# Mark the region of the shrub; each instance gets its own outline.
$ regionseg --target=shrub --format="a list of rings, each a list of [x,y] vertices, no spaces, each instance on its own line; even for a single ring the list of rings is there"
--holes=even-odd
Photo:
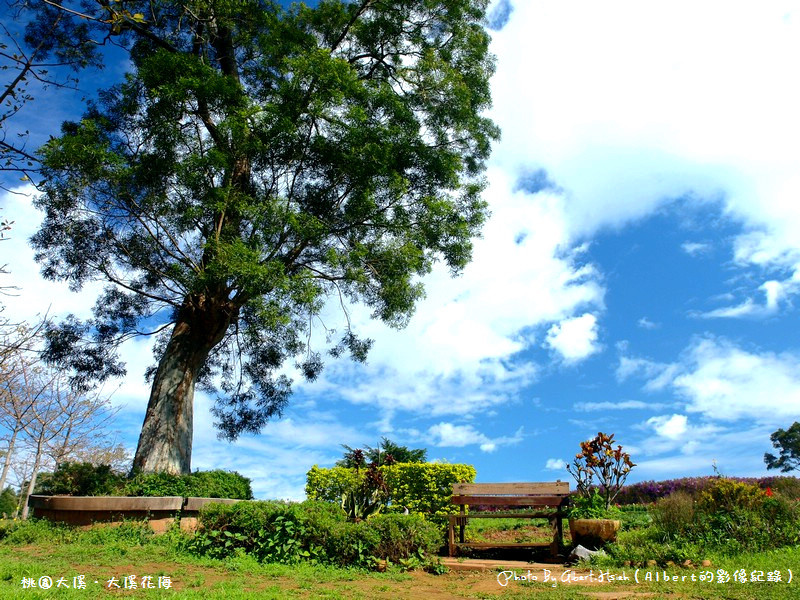
[[[85,462],[66,462],[58,465],[55,471],[47,476],[40,478],[36,490],[36,494],[86,496],[117,495],[122,492],[126,479],[124,475],[114,472],[109,465],[95,465]]]
[[[348,491],[360,486],[362,473],[346,467],[320,468],[316,464],[307,472],[307,482],[305,488],[305,492],[309,500],[320,500],[329,502],[340,503],[343,495]]]
[[[713,545],[728,554],[734,554],[744,551],[755,552],[797,543],[798,539],[798,516],[797,505],[779,496],[769,497],[755,485],[723,479],[719,479],[702,494],[697,506],[700,514],[695,531],[706,543]]]
[[[688,492],[695,500],[699,499],[700,495],[720,477],[714,476],[705,476],[703,477],[691,477],[659,481],[646,481],[624,486],[616,498],[616,502],[620,504],[649,504],[678,491]],[[770,476],[759,478],[746,478],[730,477],[729,480],[755,485],[764,491],[768,487],[790,499],[800,499],[800,478],[787,476]]]
[[[124,495],[137,496],[172,496],[247,499],[253,499],[250,480],[236,472],[229,472],[221,470],[200,472],[200,471],[185,475],[173,475],[166,473],[140,473],[129,480],[124,489]]]
[[[766,497],[764,493],[757,486],[725,478],[721,478],[714,481],[706,490],[701,493],[698,503],[698,508],[706,514],[732,513],[740,510],[757,511],[761,508]]]
[[[290,563],[305,559],[341,566],[368,566],[373,558],[386,558],[394,561],[435,551],[439,546],[441,538],[438,528],[419,515],[378,515],[358,523],[348,522],[339,508],[332,504],[315,501],[308,501],[301,503],[263,502],[238,503],[233,505],[211,504],[200,512],[200,529],[185,547],[192,552],[218,558],[232,556],[239,552],[250,554],[260,561]]]
[[[80,496],[114,495],[141,496],[168,496],[252,499],[251,480],[235,472],[221,470],[199,471],[185,475],[174,475],[166,473],[140,473],[131,478],[115,472],[107,465],[95,466],[89,463],[62,463],[53,473],[41,478],[36,489],[36,493],[50,495],[62,494]]]
[[[426,520],[422,515],[417,514],[411,515],[388,514],[377,515],[367,521],[368,527],[376,532],[379,540],[372,553],[375,557],[395,562],[422,554],[436,554],[440,548],[442,540],[439,529]]]
[[[422,463],[396,463],[392,465],[379,467],[389,491],[388,503],[390,512],[400,512],[407,508],[410,513],[425,514],[429,520],[442,526],[446,523],[446,515],[458,512],[459,507],[450,504],[453,483],[473,483],[476,473],[474,466],[462,464]],[[365,472],[341,467],[326,469],[314,465],[307,475],[306,493],[309,499],[340,503],[344,493],[360,484]]]
[[[11,518],[16,513],[18,500],[17,495],[11,487],[8,487],[0,493],[0,517]]]
[[[573,504],[567,512],[567,516],[571,519],[617,519],[621,516],[621,512],[618,508],[614,507],[607,508],[605,499],[600,495],[596,489],[593,489],[591,495],[585,496],[581,495],[574,500]]]
[[[389,491],[391,504],[397,511],[407,507],[408,512],[426,514],[433,522],[446,523],[446,515],[458,513],[459,507],[450,503],[453,483],[473,483],[476,473],[474,466],[463,464],[429,463],[398,463],[391,466],[382,468]]]
[[[682,539],[688,535],[692,528],[695,520],[695,503],[691,495],[684,491],[678,491],[664,498],[660,498],[651,509],[650,513],[652,518],[653,524],[662,541],[668,541]]]
[[[677,492],[656,502],[651,511],[654,524],[653,531],[658,540],[679,544],[695,544],[731,555],[744,551],[757,552],[798,543],[798,509],[797,504],[779,495],[769,496],[757,486],[729,479],[720,478],[712,480],[696,502],[688,492]]]

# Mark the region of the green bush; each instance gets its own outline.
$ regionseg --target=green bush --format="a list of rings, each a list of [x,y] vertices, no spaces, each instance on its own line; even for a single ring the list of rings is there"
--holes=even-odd
[[[669,541],[684,538],[690,533],[695,523],[695,503],[691,495],[684,491],[679,491],[657,501],[650,511],[653,523],[662,541]]]
[[[305,488],[305,492],[309,500],[320,500],[328,502],[340,503],[345,493],[359,486],[363,477],[363,470],[359,473],[354,469],[342,467],[321,468],[314,464],[307,474],[307,482]]]
[[[252,499],[251,480],[235,472],[221,470],[199,471],[185,475],[173,475],[166,473],[139,473],[132,478],[116,473],[107,465],[95,466],[89,463],[62,463],[55,472],[41,477],[36,489],[36,494],[54,495],[95,496],[103,495],[124,496],[167,496]]]
[[[730,513],[737,510],[758,510],[766,497],[764,491],[753,485],[725,478],[721,478],[716,480],[704,491],[700,495],[698,502],[698,509],[707,514]]]
[[[94,496],[113,495],[119,495],[123,490],[126,479],[124,475],[114,472],[109,465],[95,465],[85,462],[66,462],[58,465],[54,472],[39,478],[35,493],[49,495]]]
[[[239,551],[251,555],[261,562],[291,563],[306,559],[341,566],[368,566],[375,557],[396,561],[437,551],[441,538],[438,528],[419,515],[378,515],[359,523],[347,522],[341,509],[333,504],[316,501],[307,501],[302,503],[264,502],[237,503],[233,505],[211,504],[200,512],[200,527],[194,537],[185,544],[186,549],[194,553],[219,558],[235,556]]]
[[[381,466],[380,468],[389,491],[389,511],[401,512],[406,508],[412,513],[424,514],[433,522],[442,525],[446,522],[446,515],[458,512],[459,507],[450,503],[453,483],[473,483],[476,473],[474,466],[461,464],[422,463],[396,463],[389,466]],[[367,472],[363,469],[357,474],[356,470],[339,467],[324,469],[314,465],[307,475],[306,493],[309,499],[340,503],[344,493],[360,485],[360,478]]]
[[[11,518],[15,513],[17,509],[18,498],[17,495],[11,487],[8,487],[0,493],[0,517]]]
[[[437,553],[442,545],[442,539],[439,529],[419,514],[402,515],[398,514],[375,515],[366,522],[369,528],[377,532],[379,541],[377,545],[372,552],[375,557],[396,562],[421,554],[430,555]]]
[[[798,543],[800,516],[797,503],[776,494],[770,496],[754,485],[721,478],[711,483],[700,495],[699,500],[693,502],[689,494],[677,492],[660,500],[650,509],[654,523],[653,532],[656,539],[681,545],[694,544],[729,555],[745,552],[758,552]]]
[[[252,499],[251,480],[235,472],[229,472],[221,470],[197,472],[185,475],[173,475],[166,473],[140,473],[133,477],[125,486],[123,495],[136,496],[172,496],[247,499]]]

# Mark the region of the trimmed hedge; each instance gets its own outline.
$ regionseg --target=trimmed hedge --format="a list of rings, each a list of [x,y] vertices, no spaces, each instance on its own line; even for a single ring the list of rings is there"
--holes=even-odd
[[[158,473],[138,474],[126,483],[123,495],[132,496],[174,496],[242,499],[248,500],[253,498],[250,479],[241,475],[237,472],[231,472],[220,470],[199,471],[184,475],[172,475],[165,473]]]
[[[186,544],[186,548],[194,553],[215,558],[224,558],[242,551],[262,562],[291,563],[306,559],[339,566],[369,566],[376,559],[395,561],[437,553],[441,543],[440,529],[420,515],[377,515],[358,523],[348,522],[340,508],[328,502],[308,501],[297,503],[270,501],[255,501],[230,505],[212,504],[201,509],[199,518],[200,528]]]
[[[459,507],[450,504],[453,483],[472,483],[477,473],[473,466],[464,464],[430,463],[396,463],[392,465],[379,467],[389,490],[389,504],[388,509],[392,512],[400,512],[407,508],[410,513],[424,514],[432,521],[441,525],[446,522],[446,515],[458,513]],[[326,469],[314,465],[307,475],[306,493],[309,499],[340,503],[343,493],[359,484],[359,475],[363,478],[364,468],[357,474],[355,470],[342,467]]]
[[[172,475],[165,473],[138,474],[132,478],[116,473],[107,465],[96,466],[89,463],[62,463],[52,474],[43,474],[37,486],[36,493],[47,495],[98,496],[169,496],[249,499],[253,498],[250,480],[236,472],[229,472],[221,470],[207,471],[199,471],[185,475]]]

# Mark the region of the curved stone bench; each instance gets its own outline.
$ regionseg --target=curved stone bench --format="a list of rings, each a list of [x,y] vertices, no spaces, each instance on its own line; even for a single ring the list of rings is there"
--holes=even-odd
[[[190,530],[196,527],[198,513],[203,506],[212,503],[232,504],[242,500],[230,499],[170,496],[166,497],[72,496],[53,496],[31,495],[28,504],[34,517],[81,526],[88,526],[98,523],[120,523],[125,520],[136,520],[147,519],[156,533],[164,532],[178,518],[183,530]]]

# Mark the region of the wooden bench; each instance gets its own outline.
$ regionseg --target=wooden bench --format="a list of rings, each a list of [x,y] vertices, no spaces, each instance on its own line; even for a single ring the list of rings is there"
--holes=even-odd
[[[557,557],[563,534],[563,526],[562,519],[566,518],[565,509],[569,503],[569,482],[555,482],[454,484],[451,502],[460,505],[460,514],[449,515],[449,555],[454,556],[457,547],[487,548],[513,547],[517,548],[540,547],[549,546],[553,557]],[[552,543],[505,543],[465,542],[464,537],[466,523],[471,518],[549,518],[553,534]],[[533,510],[522,512],[466,512],[466,505],[489,507],[528,508]],[[459,542],[455,541],[455,526],[459,526]]]

